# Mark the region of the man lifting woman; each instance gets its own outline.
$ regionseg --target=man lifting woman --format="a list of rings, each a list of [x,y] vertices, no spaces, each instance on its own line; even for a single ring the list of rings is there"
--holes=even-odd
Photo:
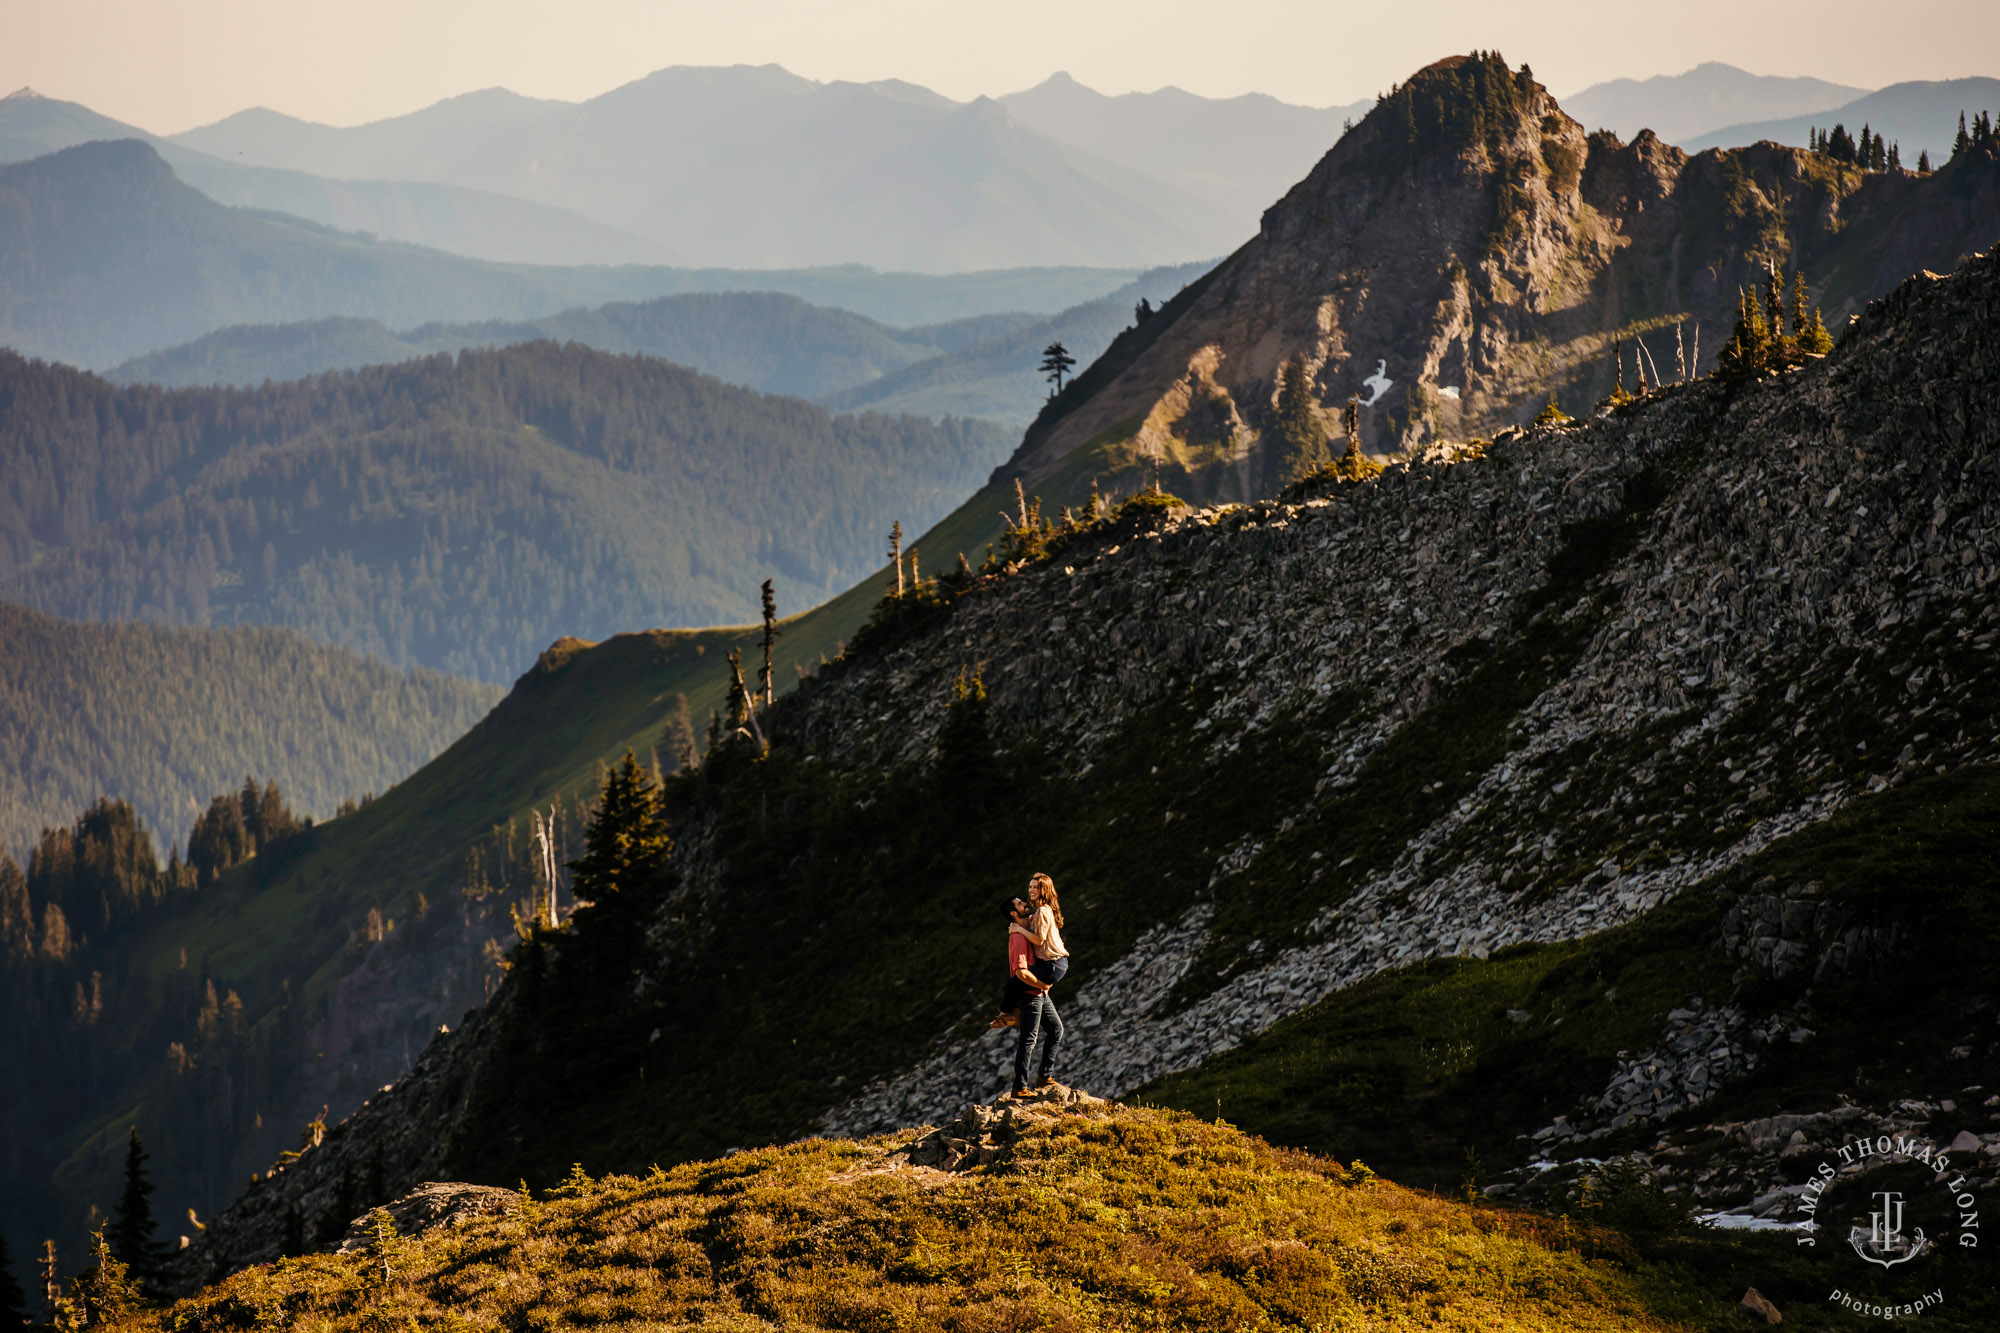
[[[1013,898],[1008,905],[1008,975],[1003,994],[1001,1011],[988,1026],[1017,1028],[1012,1098],[1021,1098],[1055,1085],[1050,1073],[1065,1030],[1049,993],[1068,971],[1069,956],[1061,935],[1064,919],[1051,877],[1039,872],[1030,878],[1027,899]],[[1039,1068],[1032,1083],[1029,1070],[1039,1047]]]

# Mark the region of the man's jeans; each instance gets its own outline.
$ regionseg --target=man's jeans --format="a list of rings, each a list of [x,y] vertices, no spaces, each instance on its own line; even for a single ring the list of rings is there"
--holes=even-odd
[[[1048,992],[1030,994],[1023,1004],[1019,1024],[1014,1066],[1014,1084],[1016,1092],[1030,1088],[1029,1067],[1036,1045],[1040,1043],[1040,1054],[1038,1082],[1047,1080],[1050,1076],[1057,1049],[1064,1036],[1064,1027]]]

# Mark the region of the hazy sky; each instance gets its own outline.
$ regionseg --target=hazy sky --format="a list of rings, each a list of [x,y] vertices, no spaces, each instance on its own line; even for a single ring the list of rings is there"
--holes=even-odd
[[[1907,79],[2000,74],[2000,7],[1991,0],[1812,0],[1685,0],[1673,5],[1570,1],[1422,0],[1347,5],[1318,0],[533,0],[0,0],[0,92],[25,84],[157,132],[181,131],[255,104],[341,125],[403,113],[457,93],[500,84],[529,95],[582,100],[668,64],[776,63],[817,80],[903,77],[959,99],[1017,91],[1060,69],[1107,93],[1174,85],[1212,97],[1261,90],[1289,101],[1326,106],[1367,97],[1439,55],[1493,46],[1516,64],[1526,60],[1559,97],[1605,78],[1674,73],[1715,58],[1765,74],[1809,74],[1867,88]]]

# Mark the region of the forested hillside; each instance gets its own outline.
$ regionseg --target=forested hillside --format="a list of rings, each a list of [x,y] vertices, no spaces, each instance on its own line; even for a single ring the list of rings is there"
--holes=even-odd
[[[554,639],[657,625],[742,622],[754,617],[759,582],[775,576],[786,612],[828,597],[882,564],[882,539],[893,521],[920,529],[977,486],[1006,452],[1007,438],[985,423],[831,414],[801,401],[760,395],[664,362],[542,342],[243,390],[120,388],[78,370],[0,356],[0,596],[67,619],[287,625],[317,640],[488,681],[512,680]]]
[[[482,346],[497,346],[542,339],[579,342],[602,351],[654,355],[762,391],[809,396],[836,410],[873,410],[938,417],[971,415],[1019,431],[1042,409],[1049,386],[1038,366],[1047,344],[1059,340],[1086,366],[1143,310],[1168,299],[1211,267],[1200,263],[1153,269],[1116,291],[1050,315],[994,312],[906,330],[774,292],[689,293],[563,312],[536,320],[427,325],[395,332],[379,321],[340,317],[282,325],[234,325],[181,345],[131,359],[106,372],[117,383],[250,385]]]
[[[213,794],[230,788],[252,771],[275,781],[298,810],[325,818],[344,800],[383,790],[429,760],[475,723],[499,697],[499,689],[420,669],[404,672],[354,652],[320,646],[290,631],[266,628],[171,628],[144,624],[78,625],[0,603],[0,847],[23,857],[39,830],[62,825],[101,795],[125,799],[160,838],[176,838]]]

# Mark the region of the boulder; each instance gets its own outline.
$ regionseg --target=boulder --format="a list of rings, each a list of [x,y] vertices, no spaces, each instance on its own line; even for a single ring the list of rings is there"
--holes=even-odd
[[[1782,1322],[1782,1314],[1768,1299],[1764,1297],[1754,1287],[1747,1289],[1738,1306],[1739,1311],[1747,1318],[1754,1322],[1759,1321],[1768,1325],[1774,1325]]]
[[[508,1189],[455,1182],[426,1182],[385,1206],[400,1236],[414,1236],[474,1218],[511,1210],[519,1204],[519,1194]],[[369,1251],[372,1210],[352,1220],[336,1251],[344,1255]]]

